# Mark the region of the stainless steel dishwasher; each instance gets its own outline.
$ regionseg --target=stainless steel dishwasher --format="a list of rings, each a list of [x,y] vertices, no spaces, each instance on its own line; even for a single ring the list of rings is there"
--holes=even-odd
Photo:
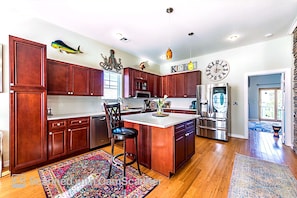
[[[108,137],[108,133],[106,120],[105,115],[101,115],[99,116],[93,116],[91,117],[90,128],[90,149],[92,149],[109,144],[110,144],[110,140]]]

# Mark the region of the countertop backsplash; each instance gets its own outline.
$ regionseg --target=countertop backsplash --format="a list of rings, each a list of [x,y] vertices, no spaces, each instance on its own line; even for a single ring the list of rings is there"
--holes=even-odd
[[[50,108],[53,115],[67,114],[86,113],[95,113],[103,111],[103,103],[109,100],[105,100],[100,97],[88,96],[60,96],[48,95],[47,98],[48,98],[47,103],[47,107]],[[167,101],[171,101],[171,108],[189,109],[192,101],[197,99],[195,98],[167,98]],[[134,107],[144,107],[144,98],[122,98],[122,104],[129,108]],[[150,98],[151,101],[158,98]]]
[[[87,96],[58,96],[48,95],[47,98],[47,108],[51,108],[51,111],[53,115],[61,114],[82,113],[91,113],[102,112],[102,102],[101,97]]]

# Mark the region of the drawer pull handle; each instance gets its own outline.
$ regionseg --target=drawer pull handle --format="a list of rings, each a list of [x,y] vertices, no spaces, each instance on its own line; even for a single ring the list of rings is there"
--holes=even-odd
[[[79,123],[82,123],[82,121],[79,121]]]
[[[60,123],[57,123],[57,126],[60,126]]]
[[[49,131],[49,135],[52,135],[54,133],[50,132]]]

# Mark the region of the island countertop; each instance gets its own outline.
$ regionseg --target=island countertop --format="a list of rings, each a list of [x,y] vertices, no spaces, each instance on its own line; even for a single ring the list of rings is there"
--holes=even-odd
[[[199,115],[188,114],[174,113],[166,113],[169,114],[169,115],[165,117],[157,117],[152,115],[153,113],[157,113],[155,112],[150,112],[148,113],[135,114],[127,115],[122,116],[122,120],[128,122],[144,125],[157,127],[162,128],[166,128],[172,126],[191,120],[195,119],[199,117]]]

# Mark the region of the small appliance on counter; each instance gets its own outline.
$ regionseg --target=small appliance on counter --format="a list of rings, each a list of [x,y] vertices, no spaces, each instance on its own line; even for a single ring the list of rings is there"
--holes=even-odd
[[[150,99],[145,99],[144,102],[144,112],[151,112],[156,111],[157,107],[156,109],[156,102],[154,101],[148,100]]]
[[[196,106],[197,102],[196,99],[195,101],[192,101],[190,107],[188,108],[192,109],[196,109],[198,107]]]

